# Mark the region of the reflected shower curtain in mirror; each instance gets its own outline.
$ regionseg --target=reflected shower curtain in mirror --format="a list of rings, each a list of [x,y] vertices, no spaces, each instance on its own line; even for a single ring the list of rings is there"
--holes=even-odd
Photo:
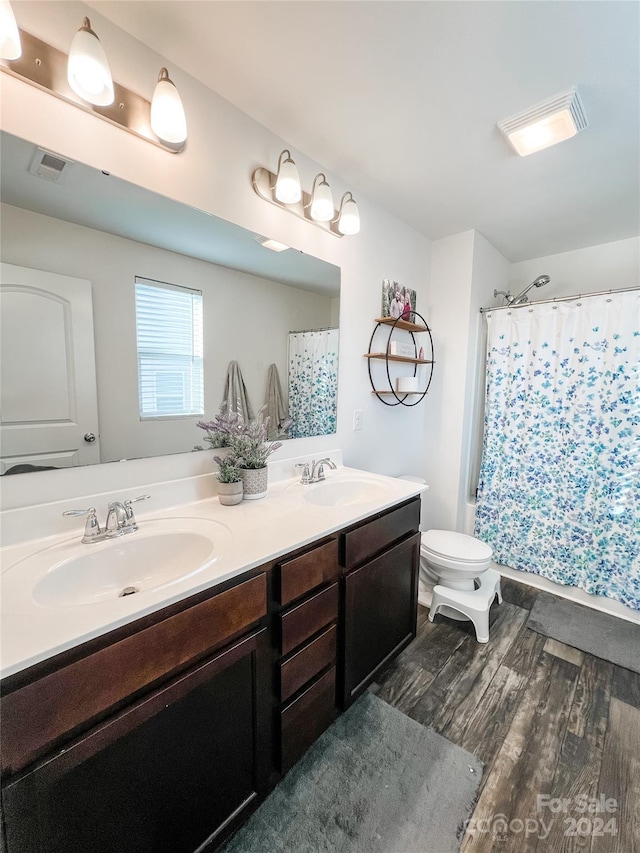
[[[640,611],[640,290],[603,296],[582,297],[574,301],[532,305],[488,313],[487,379],[484,439],[476,516],[476,535],[493,547],[495,562],[617,600]]]
[[[288,434],[294,438],[331,434],[336,432],[337,409],[338,353],[339,333],[338,328],[313,331],[289,332],[289,415],[293,421]]]

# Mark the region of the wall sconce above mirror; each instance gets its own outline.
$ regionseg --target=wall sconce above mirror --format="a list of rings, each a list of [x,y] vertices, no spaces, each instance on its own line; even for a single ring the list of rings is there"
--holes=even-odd
[[[162,68],[151,101],[113,81],[105,51],[87,17],[71,42],[69,56],[27,32],[18,28],[18,48],[14,39],[0,35],[2,50],[0,67],[3,71],[126,130],[145,140],[174,153],[184,150],[187,134],[186,118],[179,94],[166,68]],[[13,14],[7,0],[2,0],[2,21],[9,21]]]
[[[321,172],[315,176],[311,193],[302,190],[298,171],[289,151],[285,150],[280,153],[276,174],[263,167],[256,168],[252,176],[252,185],[255,192],[263,199],[339,237],[357,234],[360,230],[360,218],[358,208],[351,192],[344,193],[338,210],[334,209],[333,197],[325,175]]]

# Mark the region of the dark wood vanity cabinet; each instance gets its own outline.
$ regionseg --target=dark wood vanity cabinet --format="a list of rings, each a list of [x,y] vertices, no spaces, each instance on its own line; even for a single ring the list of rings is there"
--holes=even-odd
[[[2,733],[4,783],[2,793],[7,853],[191,853],[209,841],[212,849],[229,835],[267,793],[272,762],[271,691],[272,654],[266,620],[267,608],[266,575],[262,573],[63,665],[4,694],[0,708],[9,723]],[[19,713],[25,714],[20,734]]]
[[[260,646],[266,638],[266,629],[262,629],[131,706],[3,790],[8,849],[17,853],[151,853],[192,853],[207,841],[213,842],[232,831],[244,818],[261,791],[257,723],[261,698],[258,678]]]
[[[343,642],[341,692],[341,703],[346,709],[371,684],[380,669],[407,646],[416,635],[420,542],[419,525],[420,501],[417,499],[342,534],[341,553],[345,574],[343,580],[344,587],[342,625]]]
[[[420,501],[418,497],[180,603],[35,666],[4,681],[0,698],[4,839],[8,853],[186,853],[219,847],[339,714],[361,694],[380,668],[416,636]]]
[[[338,622],[340,606],[340,589],[338,581],[342,571],[338,559],[338,539],[334,539],[276,564],[274,574],[276,594],[278,647],[279,659],[277,663],[279,704],[277,729],[280,740],[279,769],[284,773],[296,762],[337,716],[336,666],[338,642]]]

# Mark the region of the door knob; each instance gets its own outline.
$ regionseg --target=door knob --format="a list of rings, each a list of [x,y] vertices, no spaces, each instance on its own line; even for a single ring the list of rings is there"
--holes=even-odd
[[[89,432],[84,435],[84,440],[89,443],[95,442],[96,438],[96,437],[94,433]]]

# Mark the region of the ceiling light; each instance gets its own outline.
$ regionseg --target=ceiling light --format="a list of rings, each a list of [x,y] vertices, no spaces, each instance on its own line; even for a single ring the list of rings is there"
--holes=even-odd
[[[310,207],[310,217],[316,221],[323,222],[331,221],[335,215],[333,199],[330,187],[323,173],[319,173],[314,180],[312,191],[312,197]],[[321,180],[318,184],[319,178]]]
[[[180,96],[174,83],[169,77],[167,69],[163,67],[160,72],[151,103],[150,116],[151,127],[154,133],[163,141],[174,144],[183,143],[187,137],[186,117]]]
[[[346,192],[343,196],[341,201],[337,224],[338,230],[345,235],[356,235],[360,230],[360,219],[358,207],[350,191]]]
[[[22,51],[19,33],[15,17],[11,6],[9,0],[0,0],[0,59],[14,60],[20,58]]]
[[[286,250],[290,248],[289,246],[273,239],[262,237],[257,237],[256,240],[264,247],[277,252],[281,252]]]
[[[508,140],[516,152],[521,156],[525,156],[570,138],[586,128],[588,124],[582,103],[576,88],[573,88],[511,118],[498,122],[498,127]]]
[[[295,163],[292,159],[289,151],[285,150],[281,152],[278,163],[278,170],[275,188],[275,196],[278,201],[287,204],[292,204],[300,201],[302,194],[299,176]]]
[[[68,59],[67,72],[68,82],[73,91],[85,101],[98,106],[105,106],[114,102],[114,87],[109,66],[105,52],[96,34],[91,28],[89,19],[85,16],[81,28],[76,32],[71,45]]]

